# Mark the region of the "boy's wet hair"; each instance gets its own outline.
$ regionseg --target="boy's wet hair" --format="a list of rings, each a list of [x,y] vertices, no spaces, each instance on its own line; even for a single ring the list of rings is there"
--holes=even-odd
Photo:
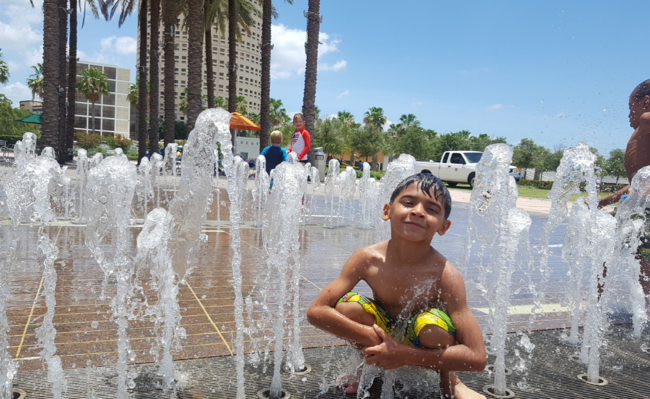
[[[637,99],[643,99],[646,95],[650,96],[650,79],[649,79],[642,82],[637,86],[633,92],[634,94],[634,98]]]
[[[405,179],[396,187],[391,196],[389,204],[392,205],[397,196],[409,186],[416,183],[422,192],[431,197],[430,191],[432,187],[434,190],[433,199],[434,197],[437,201],[441,196],[444,203],[444,219],[447,220],[451,211],[451,199],[450,194],[447,188],[441,180],[432,174],[428,173],[418,173]]]

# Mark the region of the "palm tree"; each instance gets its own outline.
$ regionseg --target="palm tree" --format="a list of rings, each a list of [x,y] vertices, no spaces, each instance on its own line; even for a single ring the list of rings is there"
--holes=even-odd
[[[269,98],[269,103],[270,107],[269,113],[270,125],[270,129],[279,126],[289,119],[286,110],[283,106],[282,101],[278,99]],[[263,118],[264,113],[260,116]],[[262,120],[259,122],[262,123]]]
[[[205,40],[206,70],[208,103],[211,108],[214,103],[215,98],[214,91],[213,62],[212,58],[212,27],[216,22],[216,29],[225,32],[226,28],[226,21],[228,14],[228,3],[224,0],[205,0],[206,13]],[[249,37],[251,34],[250,26],[254,23],[253,15],[259,15],[259,11],[255,7],[252,2],[244,0],[237,0],[236,9],[236,22]],[[240,43],[242,40],[241,30],[236,29],[236,38]]]
[[[67,19],[68,15],[67,11],[67,0],[59,0],[58,4],[59,22],[59,47],[58,51],[59,63],[59,77],[58,81],[59,87],[58,109],[59,111],[58,128],[59,140],[58,157],[59,161],[63,163],[68,159],[66,135],[66,98],[65,91],[67,87],[67,78],[66,67],[67,63],[66,56],[67,51],[66,47],[67,43]]]
[[[176,0],[163,0],[164,44],[164,145],[166,149],[168,144],[173,143],[175,139],[175,123],[176,111],[174,85],[174,67],[175,63],[174,58],[175,45],[174,34],[176,20],[178,13],[176,5]]]
[[[107,81],[107,75],[95,68],[89,68],[81,72],[82,79],[76,83],[76,88],[92,105],[91,109],[92,121],[92,131],[95,135],[95,116],[94,107],[96,102],[100,100],[100,96],[103,95],[109,94],[110,88]]]
[[[222,97],[216,97],[214,100],[214,107],[218,107],[226,109],[227,107],[228,109],[228,101],[223,99]]]
[[[138,71],[138,121],[137,126],[138,136],[138,161],[146,156],[147,126],[147,113],[149,98],[147,91],[147,28],[147,12],[148,0],[140,0],[138,10],[138,26],[140,38],[138,53],[138,63],[137,67]],[[121,23],[124,12],[120,16]],[[133,0],[128,3],[132,4]]]
[[[344,125],[348,127],[352,127],[354,124],[354,116],[350,112],[343,110],[345,111],[339,111],[337,114],[337,119],[339,119]]]
[[[262,20],[261,68],[261,89],[260,112],[260,124],[261,130],[259,131],[260,139],[260,150],[268,146],[269,132],[274,126],[271,115],[271,107],[272,105],[270,97],[270,69],[272,42],[272,36],[271,32],[272,18],[277,18],[277,14],[272,4],[272,0],[262,0],[263,5]],[[285,0],[288,4],[293,4],[293,0]]]
[[[9,70],[7,63],[3,60],[2,59],[2,53],[0,53],[0,83],[5,84],[7,83],[10,75]]]
[[[383,125],[387,122],[387,118],[383,115],[383,109],[379,107],[372,107],[367,111],[365,112],[363,122],[367,125],[372,125],[380,129],[383,129]]]
[[[60,89],[63,89],[60,80],[61,75],[60,71],[62,67],[60,57],[60,26],[59,0],[44,0],[43,5],[44,22],[43,29],[43,99],[42,128],[41,145],[48,146],[56,149],[60,149],[59,130],[59,120],[61,116],[59,109]],[[61,154],[57,153],[57,159],[62,160]]]
[[[237,0],[228,0],[228,45],[229,49],[228,52],[229,56],[228,67],[228,111],[231,113],[236,111],[236,96],[237,72],[236,55],[236,10]],[[236,132],[231,128],[231,134],[233,149],[235,146],[235,142]]]
[[[74,144],[74,133],[76,114],[76,109],[75,105],[76,99],[76,92],[75,88],[77,71],[77,2],[81,0],[69,0],[70,8],[69,12],[70,16],[70,31],[68,47],[68,60],[67,95],[67,107],[65,132],[64,136],[65,148],[73,148]],[[73,153],[68,153],[68,161],[72,161]]]
[[[317,71],[318,52],[319,26],[322,21],[319,12],[320,4],[320,0],[308,0],[308,12],[303,15],[308,19],[307,28],[306,58],[305,81],[303,104],[302,112],[305,118],[305,129],[312,133],[315,125],[315,101],[316,93]],[[313,145],[309,152],[308,157],[309,161],[313,163]]]
[[[32,66],[34,73],[30,75],[27,81],[27,85],[31,91],[32,95],[32,101],[37,97],[42,99],[43,95],[43,63],[38,63],[34,66]]]
[[[159,139],[159,63],[159,50],[160,46],[159,41],[160,15],[160,0],[150,0],[151,10],[150,10],[149,63],[149,80],[150,84],[149,103],[149,129],[148,133],[150,154],[154,154],[158,151],[159,147],[158,143]],[[141,41],[144,39],[141,35]]]
[[[202,108],[201,104],[202,82],[203,70],[202,72],[203,58],[204,20],[204,0],[188,0],[188,12],[186,22],[188,25],[188,88],[187,102],[188,106],[187,115],[187,129],[190,133]]]
[[[244,96],[237,96],[236,99],[236,112],[237,112],[245,116],[248,114],[247,109],[247,101]]]
[[[400,120],[404,126],[406,128],[412,125],[418,127],[416,126],[420,126],[420,122],[416,117],[414,114],[403,114],[400,118]]]

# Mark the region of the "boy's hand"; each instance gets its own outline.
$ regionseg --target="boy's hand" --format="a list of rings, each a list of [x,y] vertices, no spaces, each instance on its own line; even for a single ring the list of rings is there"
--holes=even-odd
[[[377,336],[383,341],[378,345],[364,349],[365,361],[368,364],[372,364],[387,369],[394,369],[406,365],[401,361],[405,359],[402,353],[404,346],[394,339],[386,332],[376,325],[372,325]]]

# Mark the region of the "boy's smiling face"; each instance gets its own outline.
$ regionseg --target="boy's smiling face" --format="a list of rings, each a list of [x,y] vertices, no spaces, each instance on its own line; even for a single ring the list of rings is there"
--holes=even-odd
[[[404,189],[394,200],[392,205],[385,204],[382,217],[386,221],[390,220],[392,229],[403,238],[409,241],[430,241],[437,232],[440,236],[444,235],[451,225],[451,221],[444,219],[445,210],[444,201],[441,196],[436,199],[434,195],[434,188],[432,187],[430,191],[431,197],[421,190],[419,184],[413,183]]]

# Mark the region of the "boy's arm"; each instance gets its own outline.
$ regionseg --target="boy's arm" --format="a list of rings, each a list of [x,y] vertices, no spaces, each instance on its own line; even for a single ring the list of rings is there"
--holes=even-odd
[[[378,327],[375,327],[376,332],[384,341],[380,345],[365,349],[366,363],[373,364],[389,369],[409,365],[413,365],[430,368],[434,370],[477,372],[484,370],[486,363],[486,352],[480,328],[467,304],[465,287],[461,274],[448,262],[441,280],[442,299],[447,305],[447,311],[456,330],[456,339],[459,344],[440,349],[415,348],[400,344]]]
[[[365,248],[355,252],[346,262],[339,276],[325,287],[311,304],[307,314],[308,321],[317,328],[331,333],[337,337],[358,343],[364,346],[378,345],[381,341],[371,326],[364,325],[351,320],[334,309],[338,300],[345,294],[353,289],[362,278],[368,258]]]
[[[599,200],[598,203],[598,207],[599,209],[608,205],[618,202],[623,195],[627,193],[631,186],[630,185],[626,185],[625,187],[620,190],[616,191],[618,192],[613,193],[606,197]]]

